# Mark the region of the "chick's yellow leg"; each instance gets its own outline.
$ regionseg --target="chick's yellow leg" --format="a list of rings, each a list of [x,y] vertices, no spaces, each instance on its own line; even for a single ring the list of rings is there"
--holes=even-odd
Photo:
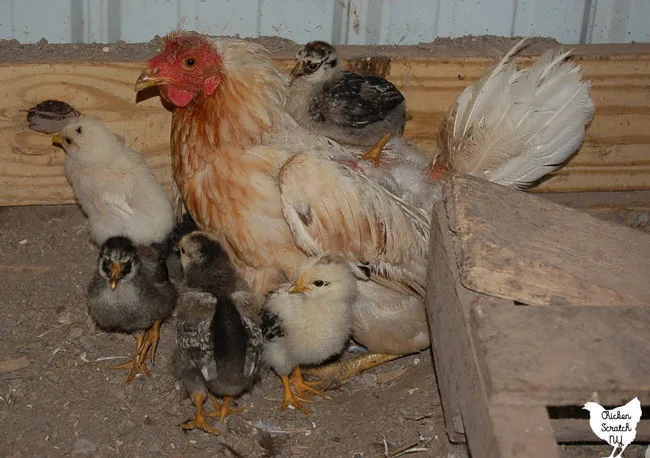
[[[139,362],[143,364],[146,359],[150,359],[155,364],[155,356],[160,337],[161,320],[156,320],[152,326],[145,332],[143,341],[136,351],[136,357]]]
[[[136,338],[136,354],[132,360],[122,364],[110,366],[110,369],[130,369],[130,372],[125,381],[123,386],[127,386],[132,383],[132,382],[138,374],[143,374],[147,376],[147,377],[151,377],[151,373],[146,365],[145,361],[138,361],[138,350],[143,344],[145,337],[145,333],[140,333]]]
[[[230,409],[230,404],[233,398],[229,396],[224,397],[222,404],[214,395],[210,395],[215,411],[207,414],[207,416],[212,417],[219,417],[221,423],[225,423],[225,419],[230,415],[244,411],[245,407],[234,408]]]
[[[305,370],[305,374],[309,376],[314,376],[325,382],[329,383],[339,381],[343,381],[364,371],[369,369],[399,358],[404,355],[374,354],[365,354],[347,361],[341,361],[323,366]]]
[[[299,397],[295,395],[291,389],[291,385],[288,376],[281,376],[281,380],[283,385],[284,395],[283,402],[281,408],[283,412],[288,406],[292,406],[307,415],[309,415],[309,411],[302,405],[302,402],[312,402],[310,401]]]
[[[388,133],[381,138],[378,143],[371,148],[362,155],[361,160],[369,160],[373,162],[375,167],[380,167],[380,159],[383,149],[392,136],[392,134]]]
[[[206,399],[205,395],[201,393],[192,393],[192,400],[195,406],[196,411],[194,419],[180,425],[183,430],[202,429],[204,432],[216,435],[220,435],[220,432],[208,424],[203,405]]]
[[[308,382],[304,380],[300,367],[296,366],[293,371],[293,374],[290,380],[291,385],[294,387],[296,394],[302,398],[306,398],[310,392],[311,393],[328,400],[331,398],[314,387],[322,384],[319,382]]]

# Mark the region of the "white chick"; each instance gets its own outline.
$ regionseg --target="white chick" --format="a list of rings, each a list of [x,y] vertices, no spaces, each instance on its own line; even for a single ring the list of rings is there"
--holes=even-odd
[[[124,140],[109,130],[98,120],[82,116],[65,125],[53,138],[53,143],[60,145],[66,151],[65,170],[66,176],[73,188],[75,196],[79,204],[88,217],[92,237],[99,246],[112,236],[126,236],[137,245],[147,245],[164,242],[174,225],[174,215],[171,204],[163,187],[156,179],[152,171],[142,156],[124,144]]]
[[[326,257],[312,259],[304,268],[301,275],[295,282],[286,284],[269,294],[263,303],[260,316],[262,332],[265,340],[262,359],[281,377],[284,391],[284,398],[281,409],[291,405],[305,413],[309,413],[300,401],[306,401],[305,392],[313,393],[329,400],[325,394],[317,390],[303,379],[299,365],[304,364],[318,364],[338,354],[345,348],[351,333],[352,317],[351,307],[357,295],[357,278],[351,265]],[[296,390],[294,395],[290,385]]]

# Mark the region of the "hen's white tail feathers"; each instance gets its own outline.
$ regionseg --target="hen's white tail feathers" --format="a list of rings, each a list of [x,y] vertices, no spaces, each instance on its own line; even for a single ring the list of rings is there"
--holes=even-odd
[[[467,88],[456,100],[441,127],[441,153],[437,162],[446,161],[453,170],[478,176],[503,185],[520,188],[528,186],[559,167],[578,149],[584,138],[586,126],[593,117],[594,107],[590,94],[590,82],[581,81],[581,68],[565,61],[571,51],[548,51],[529,69],[517,70],[513,57],[527,45],[525,39],[519,42],[497,65],[491,72],[474,85]]]

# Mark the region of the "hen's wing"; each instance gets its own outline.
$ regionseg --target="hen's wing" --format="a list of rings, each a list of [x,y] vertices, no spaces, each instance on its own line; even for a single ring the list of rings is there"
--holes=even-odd
[[[412,208],[397,197],[347,166],[306,154],[297,154],[287,161],[281,169],[279,182],[284,216],[291,230],[296,244],[308,255],[317,256],[330,253],[340,253],[349,262],[364,263],[385,281],[406,285],[418,294],[423,294],[426,269],[425,259],[430,225],[426,216],[419,210]]]
[[[376,76],[362,76],[356,73],[346,72],[330,86],[325,88],[318,98],[319,110],[313,110],[309,112],[318,111],[318,115],[328,122],[347,127],[361,128],[386,118],[387,114],[404,101],[404,97],[394,85],[383,78]]]

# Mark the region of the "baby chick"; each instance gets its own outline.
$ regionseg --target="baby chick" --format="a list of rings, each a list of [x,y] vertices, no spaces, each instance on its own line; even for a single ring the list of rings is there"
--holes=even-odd
[[[313,41],[306,44],[296,55],[297,62],[291,72],[287,109],[300,125],[318,134],[348,145],[373,146],[362,158],[371,160],[378,166],[382,149],[392,136],[401,136],[406,122],[406,106],[404,96],[392,83],[379,76],[363,76],[358,73],[343,71],[341,61],[335,48],[326,42]]]
[[[99,327],[105,330],[131,333],[141,330],[145,330],[136,337],[136,349],[133,361],[112,368],[131,368],[124,385],[130,384],[138,373],[151,375],[145,361],[150,358],[153,363],[159,339],[161,322],[172,314],[177,298],[177,293],[169,279],[165,260],[153,247],[136,247],[130,239],[119,236],[110,238],[101,245],[97,271],[88,288],[88,307],[89,313]]]
[[[330,399],[303,379],[299,365],[304,364],[318,364],[339,353],[345,348],[351,333],[352,317],[352,306],[357,294],[357,279],[350,265],[328,257],[314,258],[307,264],[299,278],[291,284],[286,284],[269,294],[262,305],[261,316],[261,326],[264,339],[263,361],[273,369],[281,378],[284,391],[284,399],[281,407],[282,411],[291,405],[308,415],[308,411],[301,402],[307,401],[306,392]],[[296,393],[291,390],[292,385]]]
[[[53,139],[54,143],[58,144],[66,151],[65,174],[73,188],[77,201],[88,217],[93,239],[100,245],[112,236],[126,236],[138,245],[149,245],[155,243],[162,243],[174,225],[174,215],[170,202],[164,189],[158,181],[142,156],[124,144],[124,140],[110,131],[99,121],[83,116],[69,121]]]
[[[203,405],[209,393],[216,411],[209,416],[218,416],[222,423],[228,415],[243,410],[230,408],[231,400],[249,390],[255,382],[261,356],[261,332],[253,317],[239,310],[253,310],[245,298],[253,298],[245,284],[237,275],[227,255],[215,238],[203,232],[195,232],[182,238],[179,245],[186,289],[181,295],[178,307],[177,326],[177,348],[174,358],[174,369],[196,407],[195,418],[181,425],[184,430],[199,428],[209,433],[219,434],[206,420]],[[217,397],[223,397],[223,402],[219,403]]]

